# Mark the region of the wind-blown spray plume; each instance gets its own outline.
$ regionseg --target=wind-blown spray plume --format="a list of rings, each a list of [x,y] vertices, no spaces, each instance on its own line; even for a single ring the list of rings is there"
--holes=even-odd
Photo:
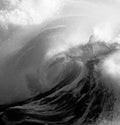
[[[33,25],[34,26],[40,23],[39,27],[48,17],[54,17],[53,15],[57,16],[56,12],[60,12],[57,19],[53,20],[47,24],[40,30],[36,36],[26,40],[21,38],[26,36],[25,31],[23,33],[19,34],[21,30],[17,33],[17,38],[15,35],[5,43],[0,49],[0,55],[2,52],[5,56],[10,53],[14,56],[8,56],[8,60],[2,68],[0,77],[3,85],[8,84],[11,95],[5,93],[0,95],[4,96],[6,102],[18,98],[13,96],[18,94],[23,96],[23,89],[26,87],[29,92],[29,99],[20,103],[12,105],[1,106],[0,120],[0,124],[38,124],[61,125],[95,125],[93,124],[101,125],[101,121],[107,120],[108,122],[113,119],[117,112],[119,116],[120,92],[119,79],[120,71],[119,54],[120,56],[119,46],[120,28],[119,26],[120,18],[119,14],[120,10],[119,8],[120,4],[118,0],[113,1],[113,0],[100,1],[92,0],[67,0],[61,12],[58,10],[64,2],[56,0],[41,0],[42,3],[39,7],[39,0],[37,5],[32,0],[28,1],[1,1],[4,6],[1,10],[1,23],[4,29],[9,29],[9,25],[24,27]],[[49,8],[43,12],[40,6]],[[27,28],[28,33],[27,36],[31,36],[31,34]],[[52,14],[49,14],[48,10],[50,10]],[[6,97],[10,97],[8,101]],[[4,89],[8,91],[5,86]],[[3,88],[0,87],[1,92]],[[21,23],[19,19],[22,19]]]

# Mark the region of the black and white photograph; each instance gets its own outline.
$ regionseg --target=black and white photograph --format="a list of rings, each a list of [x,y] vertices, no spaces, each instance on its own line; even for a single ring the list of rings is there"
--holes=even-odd
[[[120,0],[0,0],[0,125],[120,125]]]

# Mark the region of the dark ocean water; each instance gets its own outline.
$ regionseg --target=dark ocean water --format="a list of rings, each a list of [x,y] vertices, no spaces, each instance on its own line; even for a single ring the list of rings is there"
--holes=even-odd
[[[87,55],[90,54],[87,52],[84,56],[86,55],[87,59],[83,58],[82,59],[78,58],[68,55],[64,58],[63,59],[63,63],[66,59],[70,61],[68,61],[61,75],[62,75],[61,79],[57,83],[55,86],[45,93],[39,94],[36,96],[23,102],[18,103],[10,105],[4,105],[0,107],[0,125],[97,125],[98,121],[104,117],[109,117],[109,113],[107,112],[112,112],[114,105],[114,99],[115,101],[114,93],[110,86],[106,84],[104,80],[100,78],[102,77],[101,76],[100,72],[95,69],[95,65],[99,64],[100,58],[97,57],[88,59]],[[62,57],[59,57],[55,63],[58,63]],[[78,62],[83,62],[81,63],[85,65],[83,66],[79,64],[82,64]],[[86,50],[88,50],[89,49],[82,47]]]

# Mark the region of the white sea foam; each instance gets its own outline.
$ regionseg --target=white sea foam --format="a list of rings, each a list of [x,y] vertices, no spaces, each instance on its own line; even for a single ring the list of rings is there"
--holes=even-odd
[[[57,13],[60,8],[62,3],[63,3],[62,0],[1,0],[0,15],[0,23],[5,26],[8,27],[6,26],[10,24],[21,25],[28,25],[39,24],[45,20],[45,19],[49,18],[55,14]]]

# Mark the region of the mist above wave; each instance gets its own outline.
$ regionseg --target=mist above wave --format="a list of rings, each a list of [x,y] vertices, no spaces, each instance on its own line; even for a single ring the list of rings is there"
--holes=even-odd
[[[4,98],[8,101],[14,100],[16,102],[17,94],[20,98],[21,92],[24,97],[23,88],[27,88],[27,92],[31,95],[30,99],[24,101],[20,103],[14,103],[13,105],[6,105],[1,107],[1,124],[50,124],[57,124],[66,125],[75,124],[75,125],[99,122],[98,118],[104,118],[111,121],[116,111],[119,116],[119,89],[120,85],[119,80],[119,69],[120,65],[119,60],[119,53],[120,55],[119,46],[119,2],[115,2],[111,1],[107,2],[86,1],[78,0],[74,1],[68,0],[66,4],[58,17],[53,19],[47,23],[40,29],[34,26],[27,25],[27,28],[22,26],[18,26],[15,33],[13,32],[12,38],[9,34],[9,27],[4,31],[8,31],[5,35],[10,37],[3,37],[3,39],[10,38],[9,40],[5,40],[0,49],[2,59],[9,57],[2,67],[1,74],[2,87],[0,87],[2,91],[1,98],[5,94]],[[14,20],[10,20],[12,24],[11,30],[13,28]],[[10,88],[5,88],[7,84]],[[8,91],[11,95],[8,97]],[[16,85],[16,89],[12,90]],[[37,27],[42,25],[36,25]],[[36,33],[32,36],[30,35]]]

